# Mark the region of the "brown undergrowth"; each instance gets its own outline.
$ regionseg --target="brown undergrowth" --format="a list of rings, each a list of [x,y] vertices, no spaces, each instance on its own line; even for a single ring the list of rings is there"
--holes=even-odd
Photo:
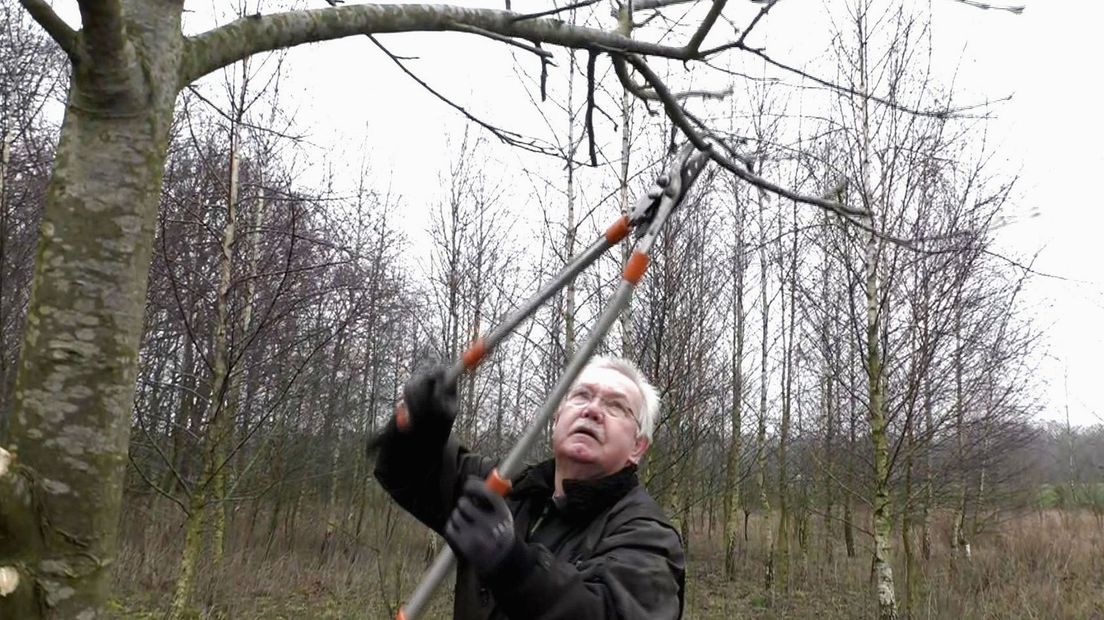
[[[354,527],[329,523],[321,511],[304,511],[272,528],[271,514],[239,511],[222,567],[203,566],[192,610],[195,618],[391,618],[401,597],[409,593],[434,552],[425,529],[385,502],[373,502],[357,535]],[[1093,514],[1051,510],[1016,513],[974,539],[971,559],[952,559],[946,518],[933,523],[931,559],[914,558],[910,588],[906,589],[900,532],[895,545],[895,575],[901,618],[1047,618],[1104,619],[1104,524]],[[719,526],[710,532],[704,521],[691,538],[686,619],[771,618],[867,618],[876,613],[870,585],[870,555],[857,532],[856,557],[847,557],[838,526],[826,536],[821,522],[811,526],[804,550],[794,538],[784,585],[776,582],[773,592],[764,591],[765,552],[760,544],[767,522],[752,515],[747,540],[739,544],[740,563],[731,580],[724,578]],[[158,504],[155,509],[134,501],[124,524],[124,542],[116,569],[116,597],[110,615],[121,618],[161,618],[168,606],[183,536],[180,518]],[[449,595],[441,592],[427,617],[449,618]],[[920,550],[919,533],[914,532],[913,549]]]

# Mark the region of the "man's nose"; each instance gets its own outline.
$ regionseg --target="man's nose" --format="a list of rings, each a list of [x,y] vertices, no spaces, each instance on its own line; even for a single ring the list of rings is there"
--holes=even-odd
[[[602,421],[605,415],[604,411],[601,405],[600,400],[596,398],[592,398],[585,406],[582,411],[581,415],[598,421]]]

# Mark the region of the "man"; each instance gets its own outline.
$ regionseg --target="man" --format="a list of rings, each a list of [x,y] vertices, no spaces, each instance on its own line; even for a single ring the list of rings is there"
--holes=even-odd
[[[630,361],[597,357],[582,372],[555,413],[552,440],[554,458],[526,470],[513,481],[513,488],[505,499],[487,490],[482,481],[495,463],[468,451],[449,438],[456,411],[456,385],[445,385],[443,366],[412,377],[403,390],[412,430],[400,434],[392,424],[384,438],[374,474],[397,502],[428,526],[444,536],[458,557],[454,617],[458,619],[672,619],[681,617],[683,601],[684,557],[679,535],[637,479],[636,467],[650,443],[660,403],[656,392]]]

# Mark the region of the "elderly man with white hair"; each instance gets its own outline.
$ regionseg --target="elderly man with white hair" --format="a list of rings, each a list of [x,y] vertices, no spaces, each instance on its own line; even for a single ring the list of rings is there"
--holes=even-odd
[[[384,436],[374,474],[399,505],[446,538],[459,559],[453,616],[458,619],[670,619],[682,616],[685,557],[678,533],[640,483],[635,469],[650,444],[659,406],[657,393],[631,361],[603,356],[591,361],[573,384],[555,414],[552,438],[553,458],[525,470],[513,482],[512,490],[504,499],[487,489],[483,482],[495,462],[472,453],[449,438],[456,411],[456,386],[446,384],[443,365],[415,376],[406,385],[403,394],[412,425],[409,432],[397,432],[393,423]]]

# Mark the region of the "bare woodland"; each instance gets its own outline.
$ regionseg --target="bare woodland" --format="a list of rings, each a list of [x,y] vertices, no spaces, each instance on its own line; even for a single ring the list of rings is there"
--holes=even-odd
[[[1061,405],[1042,401],[1032,375],[1041,334],[1019,299],[1032,258],[1002,256],[992,242],[1017,179],[996,167],[985,129],[994,107],[961,100],[931,72],[929,26],[922,8],[871,0],[840,2],[824,72],[808,72],[771,55],[771,39],[758,36],[776,2],[647,0],[506,9],[332,3],[296,9],[241,4],[236,17],[206,32],[182,35],[183,0],[79,0],[81,25],[65,23],[44,0],[0,2],[0,618],[392,616],[441,544],[388,501],[374,482],[365,443],[390,417],[405,378],[424,359],[450,360],[501,319],[647,189],[670,147],[691,140],[715,159],[662,236],[647,277],[603,349],[635,359],[662,392],[664,409],[641,478],[679,525],[689,553],[687,617],[1088,617],[1104,613],[1104,426],[1039,425],[1036,414]],[[386,33],[450,31],[498,41],[527,77],[536,104],[556,131],[551,142],[517,134],[452,102],[471,121],[453,139],[436,204],[405,204],[367,156],[343,186],[302,182],[304,139],[282,102],[283,57],[302,44],[366,34],[388,55]],[[477,450],[502,455],[519,436],[612,291],[625,253],[618,250],[563,291],[461,383],[457,434]],[[503,151],[550,172],[517,194],[488,162]],[[405,212],[429,211],[429,229],[414,234],[403,225]]]

